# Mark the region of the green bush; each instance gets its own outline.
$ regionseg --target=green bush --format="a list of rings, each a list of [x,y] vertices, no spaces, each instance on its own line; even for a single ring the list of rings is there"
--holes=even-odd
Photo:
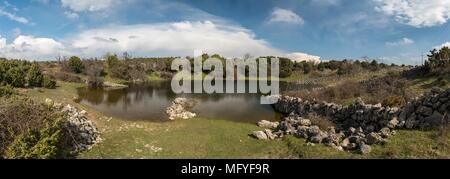
[[[19,135],[8,147],[5,152],[5,157],[11,159],[53,159],[57,158],[60,150],[58,146],[61,136],[62,124],[63,126],[62,118],[59,118],[55,121],[49,122],[43,129],[37,130],[33,130],[23,134]]]
[[[293,67],[294,69],[294,64],[290,59],[284,58],[279,58],[280,62],[280,69],[279,71],[280,75],[279,73],[280,78],[284,78],[288,77],[292,75]]]
[[[80,58],[76,56],[72,56],[69,60],[69,64],[68,64],[71,70],[75,73],[79,73],[83,72],[84,68],[84,66]]]
[[[44,159],[65,158],[69,158],[68,152],[71,148],[71,139],[64,127],[65,120],[64,117],[64,113],[55,111],[44,104],[35,102],[29,98],[25,98],[18,96],[8,98],[1,98],[0,103],[0,158],[21,159]]]
[[[41,87],[43,83],[44,77],[41,71],[40,67],[38,63],[33,63],[33,64],[29,70],[28,73],[27,77],[28,81],[28,85],[31,87]]]
[[[42,87],[49,89],[55,89],[56,87],[56,81],[51,79],[48,77],[44,77],[42,83]]]
[[[107,58],[107,64],[109,68],[111,68],[118,64],[119,63],[119,59],[118,59],[117,55],[113,54],[115,55],[108,55]]]
[[[12,86],[8,85],[6,86],[1,86],[0,89],[0,97],[4,97],[4,96],[8,97],[16,93],[13,88]]]
[[[6,83],[11,85],[14,87],[24,87],[25,85],[26,80],[25,77],[25,73],[18,67],[12,67],[14,68],[10,68],[6,73],[5,79]]]

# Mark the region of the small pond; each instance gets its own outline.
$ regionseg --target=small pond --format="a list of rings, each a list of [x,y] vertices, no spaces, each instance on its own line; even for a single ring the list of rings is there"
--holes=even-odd
[[[199,117],[214,119],[229,120],[239,122],[248,122],[253,123],[262,120],[266,120],[275,121],[279,119],[280,115],[274,111],[271,105],[264,105],[260,104],[260,94],[176,94],[172,92],[170,81],[162,81],[160,82],[153,82],[136,85],[132,85],[128,88],[120,89],[96,89],[82,88],[78,89],[79,101],[83,104],[90,106],[106,115],[128,120],[146,120],[156,122],[161,122],[168,121],[165,110],[172,102],[175,98],[179,97],[194,98],[199,102],[191,111],[197,113]],[[280,91],[297,90],[306,86],[293,83],[288,83],[282,82],[280,85]],[[308,86],[310,89],[312,86]]]

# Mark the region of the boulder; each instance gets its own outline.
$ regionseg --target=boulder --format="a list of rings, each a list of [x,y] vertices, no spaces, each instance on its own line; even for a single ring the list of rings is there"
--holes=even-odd
[[[299,121],[299,125],[302,126],[310,126],[312,124],[310,120],[308,119],[300,119]]]
[[[361,144],[358,149],[358,151],[359,153],[364,155],[365,154],[366,154],[370,153],[372,149],[369,145],[363,144]]]
[[[279,124],[278,122],[272,122],[265,120],[260,121],[258,122],[258,126],[262,128],[274,129],[278,128]]]
[[[444,122],[444,115],[443,115],[437,111],[434,111],[430,116],[425,118],[424,121],[424,122],[429,124],[429,126],[439,126],[443,124]]]
[[[272,130],[268,129],[265,129],[264,132],[266,135],[268,139],[273,140],[277,137],[277,136],[272,133]]]
[[[373,133],[370,133],[367,137],[367,144],[370,145],[378,144],[382,142],[383,140],[383,139],[380,134],[372,132]]]
[[[252,136],[259,140],[268,140],[268,138],[267,134],[263,131],[254,131],[252,134]]]
[[[344,147],[342,148],[347,149],[350,144],[350,139],[349,138],[345,138],[341,143],[341,147]]]
[[[303,126],[299,126],[297,129],[297,131],[295,135],[296,137],[308,139],[309,137],[308,133],[309,127]]]
[[[418,108],[417,113],[422,115],[425,116],[429,116],[433,114],[433,109],[430,107],[424,106],[422,106]]]
[[[399,118],[395,117],[393,119],[388,122],[387,127],[391,129],[395,129],[399,123],[398,119]]]
[[[380,131],[380,133],[381,137],[385,138],[389,138],[391,135],[391,130],[388,128],[382,128]]]
[[[310,142],[315,143],[322,143],[323,140],[329,136],[324,132],[320,131],[319,133],[313,136],[309,139]]]
[[[308,128],[308,132],[307,130],[309,136],[315,136],[321,133],[322,132],[318,126],[312,126]]]

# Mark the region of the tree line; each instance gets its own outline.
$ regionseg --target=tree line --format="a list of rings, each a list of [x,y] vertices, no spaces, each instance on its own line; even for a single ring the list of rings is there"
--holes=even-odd
[[[0,59],[0,86],[23,87],[35,87],[56,88],[56,82],[48,77],[49,76],[44,75],[40,66],[39,63],[20,60],[12,60]]]

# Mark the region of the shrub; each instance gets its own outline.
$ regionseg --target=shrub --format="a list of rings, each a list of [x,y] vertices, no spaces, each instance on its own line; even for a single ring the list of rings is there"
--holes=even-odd
[[[338,69],[337,74],[340,75],[350,75],[358,73],[360,70],[360,66],[352,64],[353,63],[348,62],[344,62],[343,64],[338,67]]]
[[[18,67],[12,67],[14,68],[10,68],[6,73],[6,78],[5,76],[6,83],[11,85],[14,87],[24,87],[26,81],[25,77],[25,73]]]
[[[71,139],[67,137],[67,132],[63,129],[63,113],[57,112],[49,108],[46,104],[37,103],[30,99],[18,97],[13,97],[11,98],[1,99],[0,104],[0,158],[40,159],[61,158],[67,157],[66,152],[70,145],[65,141]]]
[[[292,75],[293,68],[294,66],[293,62],[289,59],[285,58],[279,58],[280,62],[280,71],[279,69],[280,75],[279,73],[280,78],[284,78],[288,77]]]
[[[14,139],[14,141],[8,147],[5,152],[5,157],[11,159],[54,159],[58,157],[59,149],[58,144],[61,137],[62,123],[62,118],[58,118],[54,121],[48,123],[43,129],[37,130],[33,130],[20,135]]]
[[[80,73],[84,70],[84,66],[80,58],[75,56],[72,56],[69,60],[69,64],[68,64],[71,70],[76,73]]]
[[[400,107],[404,106],[406,102],[405,99],[400,96],[392,96],[385,98],[382,103],[383,106],[390,107]]]
[[[314,65],[311,63],[306,62],[304,63],[303,64],[303,68],[304,74],[308,74],[312,72],[313,70]]]
[[[33,64],[29,70],[27,76],[28,81],[28,85],[31,87],[41,87],[43,83],[44,78],[41,72],[41,71],[40,67],[38,63],[33,63]]]
[[[119,63],[119,60],[116,54],[112,55],[108,55],[107,57],[107,61],[106,59],[108,67],[111,68],[113,67]]]
[[[48,89],[55,89],[56,87],[56,81],[51,79],[48,77],[44,77],[42,83],[42,85],[41,86]]]
[[[12,86],[8,85],[6,86],[1,86],[0,89],[0,97],[4,97],[4,96],[8,97],[14,94],[15,94],[15,92]]]
[[[74,74],[63,72],[56,72],[52,74],[51,73],[52,78],[62,81],[67,82],[78,83],[82,83],[84,82],[82,78]]]

